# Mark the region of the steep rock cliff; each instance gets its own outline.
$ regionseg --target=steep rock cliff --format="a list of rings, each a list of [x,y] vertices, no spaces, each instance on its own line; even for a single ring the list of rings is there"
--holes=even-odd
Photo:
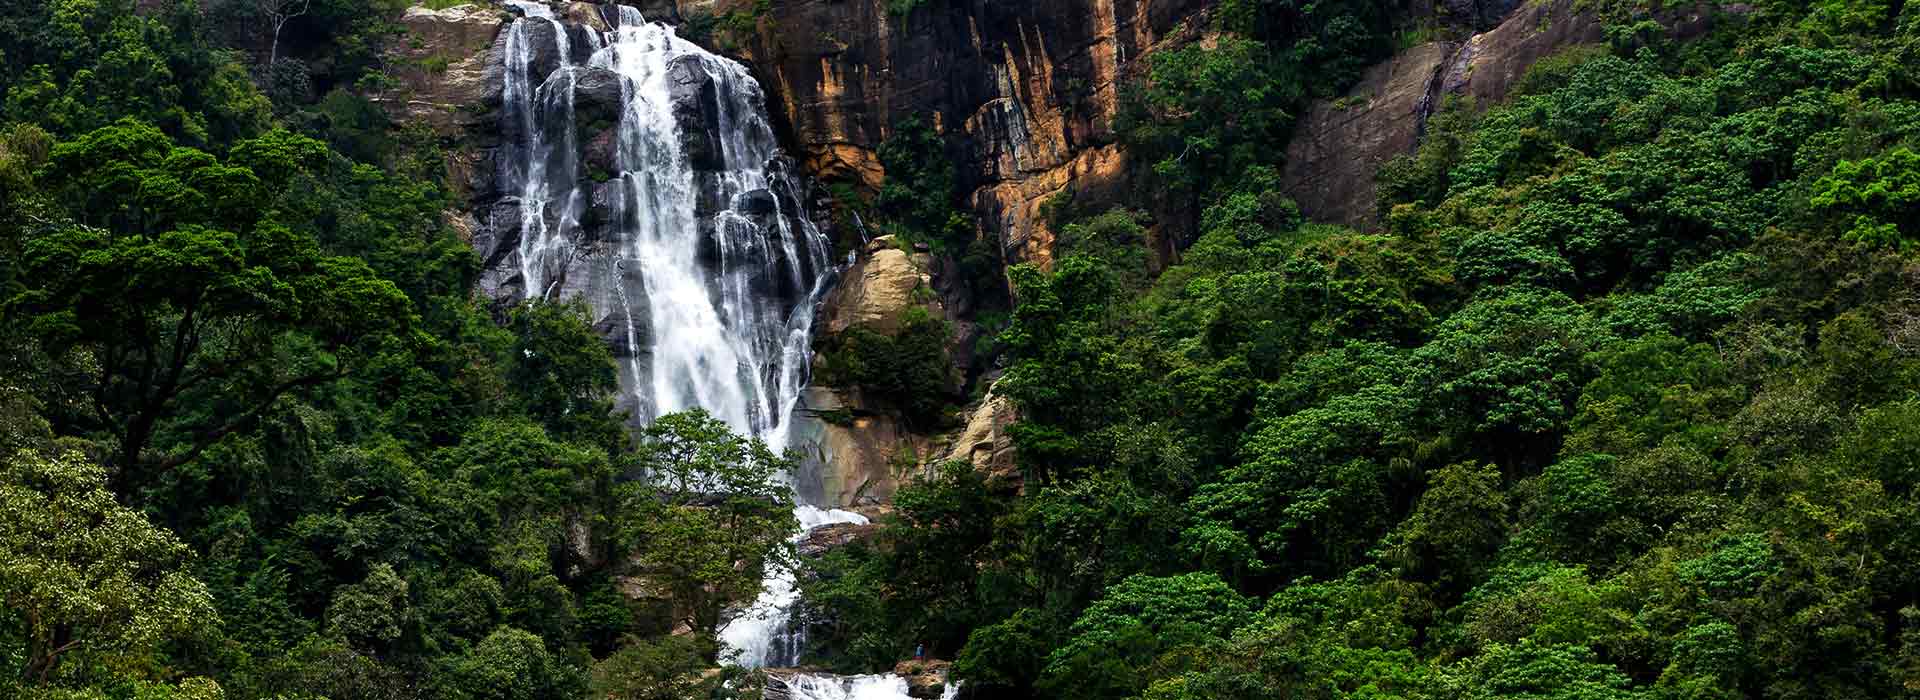
[[[811,173],[877,187],[884,175],[874,152],[896,122],[909,116],[930,115],[935,127],[948,135],[950,155],[960,167],[961,186],[987,234],[998,237],[1007,261],[1049,260],[1052,237],[1037,211],[1048,197],[1071,188],[1082,203],[1125,203],[1134,174],[1112,133],[1124,80],[1144,69],[1142,58],[1158,48],[1196,39],[1208,26],[1205,0],[1073,0],[1038,3],[999,3],[982,0],[930,0],[904,16],[890,13],[886,0],[777,0],[757,7],[752,0],[680,0],[676,16],[751,18],[751,32],[723,31],[710,43],[749,62],[786,120],[797,155]]]

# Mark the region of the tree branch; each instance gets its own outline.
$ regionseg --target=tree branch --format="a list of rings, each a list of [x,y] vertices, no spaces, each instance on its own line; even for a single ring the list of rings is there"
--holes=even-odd
[[[321,385],[345,377],[347,372],[340,370],[293,379],[276,386],[252,408],[244,413],[210,430],[204,431],[194,438],[194,445],[185,452],[165,459],[155,465],[155,469],[164,470],[179,466],[196,458],[209,447],[263,415],[281,396],[294,389]]]

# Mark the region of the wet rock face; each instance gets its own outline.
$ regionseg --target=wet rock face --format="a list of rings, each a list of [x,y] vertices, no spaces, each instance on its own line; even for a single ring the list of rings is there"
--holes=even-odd
[[[714,76],[701,65],[700,57],[690,55],[674,60],[669,69],[669,80],[674,118],[682,124],[680,149],[694,169],[704,171],[721,170],[724,166],[719,137],[721,128],[718,89]]]
[[[573,72],[574,117],[583,135],[610,132],[613,125],[617,124],[624,109],[624,94],[621,75],[603,68],[583,68]]]

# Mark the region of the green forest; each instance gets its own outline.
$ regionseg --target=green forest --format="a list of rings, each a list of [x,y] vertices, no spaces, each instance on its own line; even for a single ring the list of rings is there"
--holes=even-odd
[[[1194,235],[1166,257],[1151,251],[1154,213],[1055,202],[1053,262],[1002,267],[973,230],[938,135],[916,121],[880,148],[887,186],[850,208],[955,260],[983,305],[980,351],[1003,371],[992,389],[1015,403],[1016,482],[953,461],[899,490],[876,536],[809,559],[794,554],[787,474],[797,463],[697,409],[633,430],[614,409],[615,359],[581,302],[496,305],[475,290],[482,262],[442,214],[455,204],[438,139],[373,104],[401,2],[316,0],[297,5],[227,0],[30,0],[0,3],[0,540],[0,697],[27,700],[483,700],[755,698],[759,676],[721,664],[714,627],[757,593],[769,567],[801,567],[809,664],[843,673],[880,673],[916,651],[951,661],[964,698],[1630,700],[1920,698],[1920,7],[1897,0],[1765,0],[1737,5],[1706,36],[1669,37],[1654,7],[1630,0],[1579,0],[1606,21],[1606,43],[1571,48],[1531,67],[1502,104],[1439,104],[1416,151],[1381,168],[1377,231],[1307,221],[1278,185],[1281,153],[1307,103],[1338,96],[1412,31],[1386,0],[1222,0],[1206,18],[1217,39],[1155,54],[1125,87],[1116,131],[1152,196],[1184,203]],[[828,364],[923,426],[949,421],[939,322],[921,316],[900,337],[842,337],[867,361]],[[897,16],[944,12],[961,0],[891,3]]]

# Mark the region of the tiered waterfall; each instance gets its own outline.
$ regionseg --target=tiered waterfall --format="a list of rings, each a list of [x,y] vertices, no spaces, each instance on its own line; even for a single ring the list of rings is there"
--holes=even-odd
[[[624,407],[642,424],[661,414],[699,407],[778,450],[788,447],[791,417],[805,380],[814,308],[834,277],[828,241],[808,218],[800,185],[768,125],[761,88],[744,67],[677,37],[670,26],[646,22],[635,8],[609,4],[598,31],[575,19],[562,20],[546,4],[510,1],[520,16],[507,28],[501,43],[503,154],[499,168],[504,199],[494,211],[496,237],[517,236],[517,245],[497,245],[487,285],[532,299],[584,298],[618,356]],[[804,641],[788,618],[798,596],[791,571],[773,571],[759,600],[718,631],[734,662],[751,667],[792,666]],[[905,681],[888,675],[844,677],[799,673],[786,682],[789,698],[905,698]],[[802,529],[838,522],[866,522],[857,514],[796,504]]]

